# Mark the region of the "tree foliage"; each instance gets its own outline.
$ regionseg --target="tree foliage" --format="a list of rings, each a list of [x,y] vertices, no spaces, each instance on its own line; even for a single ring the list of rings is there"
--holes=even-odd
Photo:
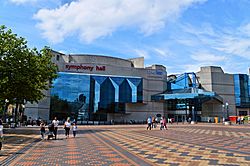
[[[57,66],[51,62],[52,52],[48,47],[44,47],[40,52],[36,48],[30,49],[27,45],[27,41],[23,38],[13,34],[11,30],[6,28],[5,26],[1,26],[0,29],[0,100],[3,101],[7,99],[12,103],[21,104],[25,102],[23,101],[34,103],[32,102],[37,102],[44,97],[43,90],[46,90],[50,88],[53,79],[57,78]]]

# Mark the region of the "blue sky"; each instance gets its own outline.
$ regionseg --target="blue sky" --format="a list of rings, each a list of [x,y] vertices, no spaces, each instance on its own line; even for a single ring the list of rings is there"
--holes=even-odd
[[[77,53],[98,54],[124,58],[145,57],[145,66],[153,64],[161,64],[166,66],[168,73],[198,72],[201,66],[221,66],[226,73],[242,73],[249,74],[250,60],[250,1],[246,0],[72,0],[0,0],[1,4],[0,9],[0,24],[4,24],[20,36],[26,38],[30,47],[36,47],[40,49],[44,46],[49,46],[54,50],[69,54]]]

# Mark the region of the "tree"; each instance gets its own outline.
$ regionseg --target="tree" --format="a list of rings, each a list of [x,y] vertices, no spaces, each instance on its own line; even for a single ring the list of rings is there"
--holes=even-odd
[[[57,78],[57,67],[51,60],[53,55],[51,51],[48,47],[44,47],[40,52],[36,48],[30,49],[27,45],[27,41],[23,38],[13,34],[11,30],[6,28],[5,26],[1,26],[0,29],[0,100],[3,101],[8,98],[9,103],[16,104],[16,110],[19,104],[23,104],[27,102],[37,102],[44,97],[43,90],[47,90],[51,87],[53,79]]]

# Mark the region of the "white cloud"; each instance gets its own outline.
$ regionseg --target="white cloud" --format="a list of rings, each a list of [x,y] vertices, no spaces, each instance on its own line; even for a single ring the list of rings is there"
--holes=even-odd
[[[156,32],[165,26],[167,22],[177,18],[181,13],[184,10],[194,4],[203,2],[206,0],[182,0],[180,1],[172,0],[106,0],[79,0],[62,6],[56,9],[48,10],[50,9],[42,9],[37,12],[34,17],[35,19],[39,20],[38,26],[43,32],[43,36],[53,43],[58,43],[63,41],[68,36],[72,34],[79,34],[80,39],[87,42],[91,42],[98,38],[110,35],[119,28],[136,28],[145,35],[150,35]]]
[[[206,52],[197,52],[191,55],[191,57],[192,59],[197,61],[199,62],[208,63],[206,64],[212,63],[224,61],[226,60],[226,57],[225,56],[221,56],[212,54],[205,51]]]
[[[250,38],[243,37],[240,35],[228,35],[224,36],[221,36],[223,37],[219,38],[216,46],[213,47],[217,50],[225,53],[234,55],[248,59],[250,59]]]
[[[205,26],[198,27],[194,27],[190,25],[183,26],[183,30],[193,36],[188,38],[183,41],[182,42],[183,39],[176,40],[179,42],[187,46],[191,45],[190,42],[186,42],[185,40],[193,42],[191,43],[196,43],[196,45],[192,45],[193,47],[197,47],[198,52],[200,52],[200,48],[201,49],[207,48],[208,52],[212,50],[218,52],[218,54],[223,55],[236,56],[241,57],[246,59],[250,59],[250,23],[245,25],[238,28],[233,28],[235,29],[230,28],[218,29],[213,29],[209,24],[205,24]],[[216,57],[219,61],[218,56],[216,56]],[[224,58],[226,57],[222,57],[222,59]]]
[[[22,4],[29,3],[33,3],[37,1],[38,0],[10,0],[10,2],[17,4]]]
[[[249,36],[250,36],[250,23],[249,23],[245,25],[244,25],[240,27],[239,26],[239,31],[243,34],[245,34]]]
[[[168,50],[166,51],[162,49],[158,48],[154,48],[153,50],[159,55],[163,58],[166,58],[171,55],[171,52]]]
[[[144,57],[146,59],[150,59],[150,57],[147,51],[143,50],[135,49],[134,51],[138,57]]]

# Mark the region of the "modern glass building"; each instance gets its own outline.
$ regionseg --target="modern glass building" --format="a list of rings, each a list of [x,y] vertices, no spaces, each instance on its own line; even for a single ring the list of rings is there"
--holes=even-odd
[[[54,80],[53,87],[48,91],[43,92],[47,96],[37,104],[26,104],[25,111],[26,116],[35,119],[40,118],[46,120],[52,119],[56,116],[61,120],[70,117],[79,121],[113,121],[123,122],[132,120],[137,121],[144,121],[150,116],[160,115],[169,118],[173,118],[177,121],[183,122],[190,118],[194,121],[206,121],[215,117],[220,118],[233,115],[243,115],[250,114],[250,99],[249,76],[245,74],[232,74],[224,73],[221,67],[213,66],[209,66],[201,67],[199,72],[187,72],[182,74],[168,75],[165,66],[155,64],[147,67],[144,66],[144,58],[125,59],[99,55],[77,54],[70,55],[54,52],[54,57],[52,60],[59,68],[58,78]]]
[[[124,114],[126,109],[126,103],[142,103],[142,99],[143,93],[142,89],[143,85],[142,78],[138,77],[120,77],[116,76],[94,75],[78,73],[59,72],[59,78],[54,81],[53,87],[55,87],[51,89],[51,100],[50,113],[51,119],[57,115],[59,119],[63,119],[66,117],[73,117],[78,120],[96,120],[107,121],[107,113],[116,114],[114,113]]]
[[[236,107],[238,111],[238,115],[242,116],[244,115],[248,115],[248,113],[250,106],[250,77],[248,75],[244,74],[234,74],[234,81],[235,101]]]
[[[176,120],[174,121],[182,122],[187,121],[185,120],[190,119],[194,121],[201,121],[205,119],[202,119],[202,105],[208,101],[212,101],[213,100],[217,102],[217,104],[221,104],[223,99],[214,92],[205,91],[201,86],[197,77],[195,73],[191,72],[193,73],[186,73],[178,75],[172,75],[168,76],[167,85],[167,90],[163,93],[155,95],[152,96],[152,100],[157,101],[161,101],[165,103],[166,107],[165,107],[167,114],[168,118],[173,118]]]

